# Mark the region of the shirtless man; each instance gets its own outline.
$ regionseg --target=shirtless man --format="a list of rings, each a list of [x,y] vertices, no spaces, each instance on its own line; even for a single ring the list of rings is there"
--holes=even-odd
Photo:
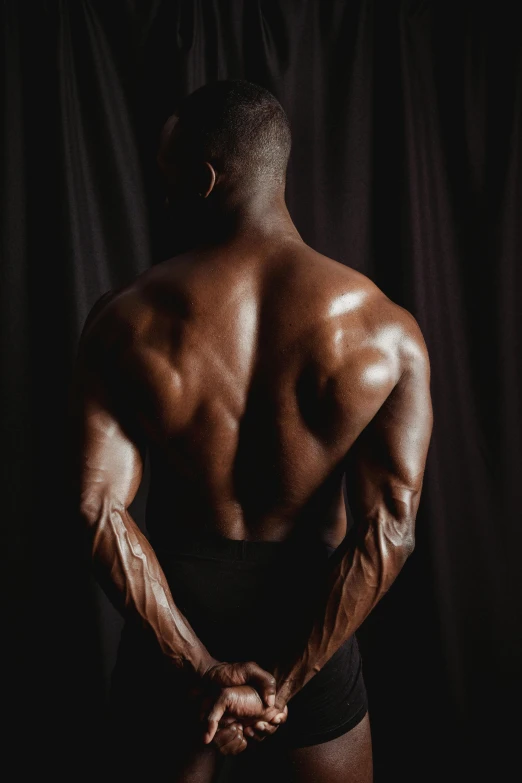
[[[395,579],[414,546],[414,529],[432,423],[427,350],[416,321],[360,273],[313,250],[303,242],[287,211],[283,192],[291,137],[285,113],[270,92],[243,81],[208,84],[185,99],[163,130],[158,159],[183,252],[143,273],[131,285],[103,296],[90,312],[83,331],[75,369],[71,409],[79,514],[87,532],[96,573],[107,594],[127,619],[114,680],[121,760],[141,779],[210,783],[225,754],[235,754],[234,765],[255,754],[259,760],[278,750],[283,780],[299,783],[371,783],[371,735],[355,631]],[[138,529],[128,510],[141,481],[146,448],[152,464],[147,513],[148,538]],[[354,523],[348,528],[343,492],[343,476]]]

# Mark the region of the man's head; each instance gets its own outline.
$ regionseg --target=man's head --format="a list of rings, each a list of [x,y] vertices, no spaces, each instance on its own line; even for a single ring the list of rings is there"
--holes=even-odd
[[[291,141],[288,119],[281,105],[269,91],[250,82],[238,80],[234,81],[218,81],[204,86],[183,99],[176,111],[167,121],[163,129],[158,157],[158,162],[168,182],[169,191],[175,199],[198,195],[204,198],[219,190],[225,193],[247,193],[253,189],[266,188],[270,189],[284,186]]]

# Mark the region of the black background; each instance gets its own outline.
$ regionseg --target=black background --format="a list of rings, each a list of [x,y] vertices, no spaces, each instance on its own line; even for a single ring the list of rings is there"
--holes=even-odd
[[[1,308],[3,573],[6,577],[3,646],[10,654],[4,669],[3,709],[11,728],[16,771],[28,761],[59,779],[76,780],[96,766],[103,737],[103,703],[120,627],[119,618],[87,575],[67,495],[65,441],[67,385],[79,333],[89,308],[104,291],[122,285],[168,254],[173,239],[167,235],[155,158],[160,127],[181,96],[215,78],[244,77],[272,89],[287,110],[295,136],[287,187],[289,209],[303,238],[316,249],[369,275],[390,297],[413,312],[425,335],[432,360],[435,425],[417,528],[417,547],[391,591],[359,630],[374,738],[376,781],[476,780],[489,773],[493,781],[517,776],[522,645],[522,590],[520,586],[522,454],[520,376],[522,209],[521,143],[522,35],[514,4],[491,2],[272,0],[16,2],[5,0],[0,7],[4,68],[1,82],[2,236]],[[145,483],[132,510],[142,523]]]

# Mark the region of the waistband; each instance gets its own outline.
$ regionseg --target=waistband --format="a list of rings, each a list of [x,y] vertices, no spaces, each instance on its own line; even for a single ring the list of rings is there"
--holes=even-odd
[[[186,533],[178,533],[174,536],[169,535],[168,542],[163,543],[157,540],[151,539],[152,545],[159,555],[166,556],[186,555],[228,561],[242,561],[260,563],[272,563],[284,558],[303,557],[307,559],[327,559],[336,549],[317,538],[303,537],[292,537],[282,541],[261,541],[255,540],[233,539],[206,532],[196,534]]]

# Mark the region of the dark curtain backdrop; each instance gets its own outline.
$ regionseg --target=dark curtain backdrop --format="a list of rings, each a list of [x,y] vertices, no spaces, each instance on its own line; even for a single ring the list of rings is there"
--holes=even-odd
[[[432,359],[435,425],[418,522],[417,548],[392,589],[359,632],[370,702],[377,782],[446,780],[508,780],[507,762],[518,763],[522,635],[521,544],[522,469],[520,371],[521,257],[522,253],[521,28],[514,3],[419,0],[216,0],[4,1],[0,9],[3,42],[1,91],[2,227],[1,307],[3,572],[6,576],[3,647],[10,655],[3,670],[2,705],[12,729],[10,744],[19,770],[28,760],[57,779],[76,780],[96,765],[103,738],[103,703],[120,627],[119,618],[87,574],[68,500],[65,420],[67,384],[80,330],[89,308],[104,291],[124,284],[171,252],[176,240],[166,233],[155,155],[160,127],[181,96],[216,78],[244,77],[272,89],[287,110],[295,136],[288,181],[288,207],[304,239],[316,249],[369,275],[391,298],[413,312],[422,327]],[[133,508],[138,522],[143,520],[146,482]]]

